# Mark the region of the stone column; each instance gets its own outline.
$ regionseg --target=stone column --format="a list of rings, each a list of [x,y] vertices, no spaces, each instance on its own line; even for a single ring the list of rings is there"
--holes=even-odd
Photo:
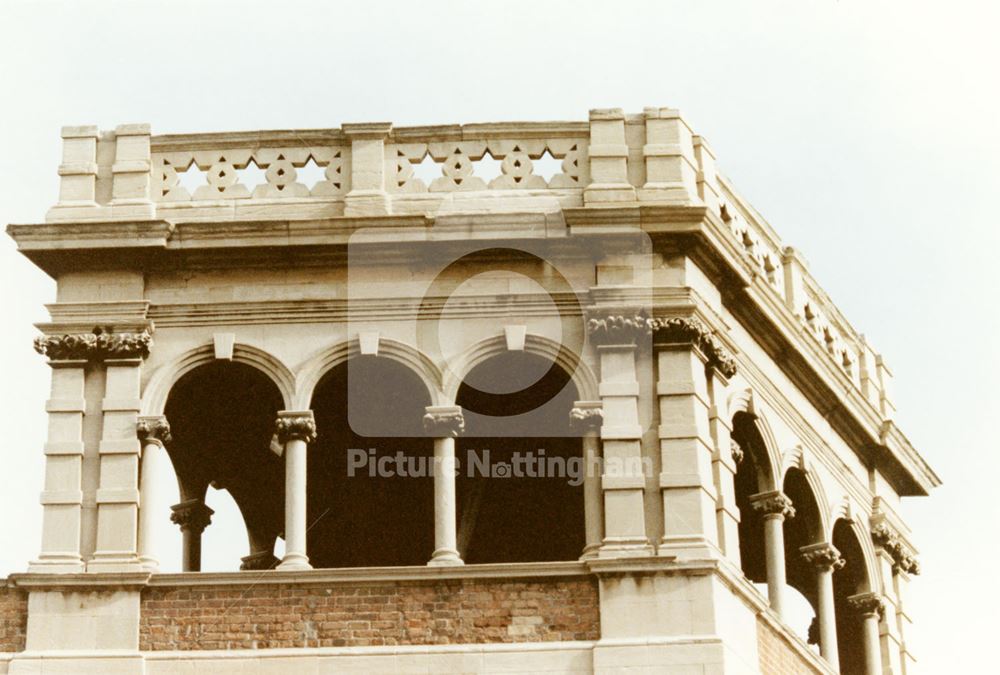
[[[169,501],[158,484],[158,479],[170,473],[170,461],[165,446],[170,440],[170,428],[165,417],[161,416],[139,417],[136,427],[136,431],[141,447],[140,493],[139,512],[139,560],[142,568],[154,572],[159,569],[160,557],[156,548],[156,530],[160,523],[165,523],[170,510]]]
[[[351,141],[350,173],[351,177],[350,189],[345,198],[345,216],[385,215],[390,212],[389,199],[385,186],[385,140],[392,128],[391,123],[358,123],[341,125],[343,132]]]
[[[434,438],[434,515],[435,549],[428,564],[432,566],[455,566],[464,564],[458,552],[457,539],[456,477],[455,438],[464,431],[464,418],[460,406],[428,406],[423,419],[424,430]]]
[[[585,546],[580,559],[586,559],[598,557],[604,536],[604,523],[602,491],[600,482],[601,474],[600,470],[601,466],[600,429],[603,422],[603,409],[600,401],[576,401],[570,415],[571,427],[582,431],[582,449],[584,468],[583,482],[585,527]]]
[[[316,427],[312,411],[280,411],[276,424],[276,433],[285,458],[285,535],[286,551],[278,569],[289,570],[299,570],[312,569],[306,554],[307,520],[307,445],[316,439]]]
[[[865,659],[865,675],[882,675],[882,661],[879,632],[879,624],[885,613],[885,605],[881,598],[875,593],[863,593],[848,597],[848,603],[850,608],[859,614],[863,622],[863,635]]]
[[[171,521],[180,526],[183,535],[182,572],[197,572],[201,570],[201,539],[203,531],[211,522],[211,517],[214,511],[206,505],[200,497],[183,501],[178,504],[171,506]]]
[[[813,566],[816,571],[819,637],[820,652],[835,671],[839,669],[833,582],[833,572],[846,564],[838,550],[829,543],[819,543],[801,547],[800,552],[807,563]]]
[[[657,390],[660,418],[658,432],[661,456],[660,485],[664,518],[664,532],[661,542],[662,550],[675,554],[683,552],[698,556],[706,555],[719,548],[719,530],[717,512],[719,500],[715,462],[728,460],[717,447],[710,422],[713,412],[709,387],[709,371],[735,375],[736,364],[703,323],[692,317],[666,317],[653,320],[653,343],[657,358]],[[716,416],[715,432],[721,441],[726,435]],[[720,514],[724,525],[730,525],[728,516]],[[734,467],[730,466],[725,470],[730,476]],[[731,454],[727,443],[725,455]]]
[[[795,513],[791,500],[780,491],[771,491],[750,496],[750,502],[755,512],[762,516],[764,528],[767,582],[770,606],[775,613],[784,619],[783,595],[786,582],[785,556],[783,530],[783,525],[786,518],[794,517]]]
[[[644,502],[645,476],[641,446],[642,432],[638,411],[639,387],[636,368],[636,352],[642,343],[648,344],[649,336],[648,318],[638,312],[612,313],[594,312],[587,325],[590,340],[597,346],[600,362],[600,393],[604,418],[601,430],[604,464],[601,484],[604,498],[605,532],[599,557],[644,556],[654,553],[646,532]]]
[[[48,416],[48,438],[44,446],[45,462],[44,490],[40,496],[43,512],[41,551],[37,560],[30,562],[29,571],[60,573],[82,572],[85,568],[80,554],[82,505],[82,462],[84,451],[82,435],[85,406],[84,393],[86,360],[55,360],[61,355],[53,354],[48,362],[52,369],[50,397],[45,406]],[[45,337],[35,341],[37,350],[44,354],[47,348]]]

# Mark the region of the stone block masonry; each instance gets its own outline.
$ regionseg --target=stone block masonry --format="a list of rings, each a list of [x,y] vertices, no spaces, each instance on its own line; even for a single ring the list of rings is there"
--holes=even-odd
[[[539,580],[500,581],[467,579],[442,582],[390,582],[359,585],[307,586],[282,584],[241,587],[206,585],[146,588],[141,597],[140,644],[141,651],[428,645],[479,643],[548,642],[598,639],[600,635],[598,587],[595,578],[547,578]]]

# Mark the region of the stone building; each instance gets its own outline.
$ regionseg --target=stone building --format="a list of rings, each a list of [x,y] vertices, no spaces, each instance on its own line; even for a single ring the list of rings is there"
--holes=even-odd
[[[151,136],[149,125],[64,127],[59,199],[42,223],[7,227],[22,253],[59,283],[36,346],[51,367],[41,545],[37,557],[0,587],[0,673],[125,673],[528,672],[621,673],[912,673],[905,591],[918,569],[910,533],[899,514],[901,497],[926,494],[940,482],[894,423],[890,371],[881,355],[846,320],[792,250],[716,169],[714,153],[674,109],[649,108],[639,114],[593,109],[587,121],[396,127],[387,123],[346,124],[337,129]],[[229,491],[246,523],[246,547],[232,552],[232,572],[200,572],[201,541],[212,534],[208,487]],[[157,532],[183,537],[183,573],[160,573]],[[176,476],[177,492],[163,489],[162,476]]]

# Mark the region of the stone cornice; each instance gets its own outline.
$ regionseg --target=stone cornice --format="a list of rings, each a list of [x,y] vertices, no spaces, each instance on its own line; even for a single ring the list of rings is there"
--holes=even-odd
[[[182,531],[190,531],[200,534],[211,522],[211,517],[215,511],[209,507],[199,498],[184,501],[172,506],[171,521],[180,526]]]
[[[301,440],[311,444],[317,437],[317,430],[315,420],[311,411],[292,412],[282,411],[275,422],[275,433],[282,446],[290,440]]]
[[[142,444],[156,443],[162,446],[171,441],[170,425],[165,417],[161,416],[147,416],[139,418],[136,424],[136,434]]]
[[[34,341],[34,350],[54,361],[72,360],[77,361],[102,361],[113,359],[147,358],[152,342],[152,335],[147,331],[136,333],[117,333],[109,329],[95,328],[92,333],[66,334],[59,336],[37,336]]]
[[[438,438],[457,437],[463,433],[465,428],[464,416],[461,407],[455,406],[433,406],[426,408],[426,413],[422,419],[424,430],[431,437]]]
[[[714,336],[709,328],[700,321],[692,317],[658,317],[651,320],[654,344],[666,344],[689,343],[694,345],[707,357],[709,366],[714,368],[726,378],[731,378],[736,374],[737,366],[735,359],[721,344]]]
[[[839,570],[846,565],[846,560],[841,557],[840,553],[832,544],[826,543],[819,543],[806,546],[800,548],[800,553],[803,559],[818,570],[823,571]]]
[[[754,511],[764,516],[779,515],[785,518],[793,518],[796,512],[791,501],[782,491],[770,491],[749,496],[750,502]]]

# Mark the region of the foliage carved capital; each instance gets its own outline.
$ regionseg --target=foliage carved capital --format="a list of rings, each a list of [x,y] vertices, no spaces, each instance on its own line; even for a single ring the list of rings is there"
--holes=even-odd
[[[42,335],[35,338],[34,347],[36,351],[54,361],[72,360],[89,361],[102,361],[110,359],[147,358],[152,342],[152,337],[148,330],[137,333],[116,333],[111,330],[98,327],[91,333],[67,334],[59,336]]]

